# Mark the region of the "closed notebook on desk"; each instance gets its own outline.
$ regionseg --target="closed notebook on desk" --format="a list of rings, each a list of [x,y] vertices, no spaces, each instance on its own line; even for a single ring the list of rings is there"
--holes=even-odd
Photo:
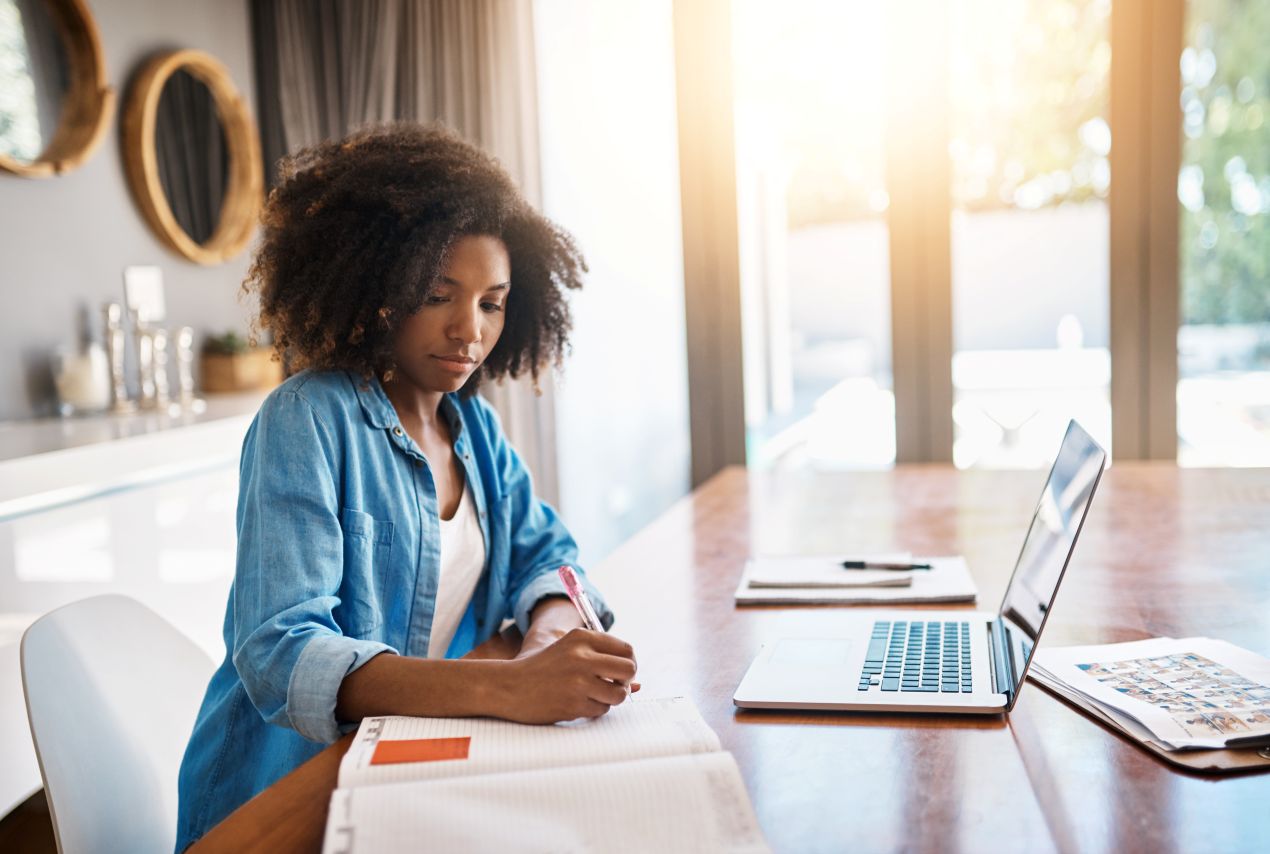
[[[767,568],[754,560],[748,561],[735,593],[735,600],[738,605],[755,604],[880,604],[884,605],[975,602],[977,588],[962,557],[921,558],[932,565],[932,570],[901,574],[910,582],[904,585],[883,586],[831,587],[818,582],[825,572],[808,573],[808,587],[791,586],[779,587],[752,585],[751,577]],[[842,569],[842,574],[873,579],[881,577],[881,572],[854,572]]]
[[[628,850],[761,852],[768,851],[736,764],[689,700],[630,700],[600,718],[550,726],[527,726],[497,720],[389,717],[366,719],[341,764],[338,788],[332,796],[324,845],[326,854],[417,850],[612,851]]]
[[[795,588],[853,588],[910,587],[916,574],[930,570],[849,569],[844,566],[846,558],[840,555],[813,556],[795,555],[791,556],[755,556],[747,561],[745,572],[748,586],[753,589],[764,588],[788,589]],[[864,563],[874,560],[904,564],[912,564],[912,554],[898,553],[894,555],[850,557]]]

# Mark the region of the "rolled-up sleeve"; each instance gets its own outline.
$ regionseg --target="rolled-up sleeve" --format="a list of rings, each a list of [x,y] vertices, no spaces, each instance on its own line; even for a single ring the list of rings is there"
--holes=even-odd
[[[300,394],[286,390],[269,397],[245,439],[241,464],[238,515],[238,554],[233,600],[234,664],[252,703],[266,721],[291,728],[308,739],[324,743],[334,742],[342,732],[334,710],[341,681],[376,655],[396,651],[386,644],[345,636],[334,616],[343,574],[343,533],[339,521],[337,478],[340,451],[329,428]]]
[[[382,643],[354,639],[341,636],[316,635],[303,647],[292,671],[287,690],[288,715],[292,728],[311,740],[329,743],[339,738],[343,730],[334,716],[335,699],[343,679],[375,656],[391,649]]]
[[[491,406],[481,402],[502,490],[509,503],[511,538],[509,584],[510,617],[515,620],[522,634],[528,630],[531,611],[545,597],[568,595],[555,569],[566,563],[575,569],[586,593],[606,630],[614,621],[614,614],[577,562],[578,550],[575,541],[554,510],[535,495],[530,473],[517,453],[504,436],[497,415]]]

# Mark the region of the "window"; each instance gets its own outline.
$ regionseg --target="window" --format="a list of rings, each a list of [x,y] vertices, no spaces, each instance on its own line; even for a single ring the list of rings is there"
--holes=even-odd
[[[569,300],[575,321],[571,352],[555,392],[561,511],[581,547],[583,565],[594,565],[688,491],[690,470],[681,224],[674,214],[678,205],[671,5],[667,1],[642,3],[637,15],[624,5],[577,0],[540,0],[534,6],[544,211],[574,234],[590,266],[586,286]]]
[[[960,466],[1044,466],[1071,416],[1122,458],[1177,459],[1184,465],[1270,465],[1270,52],[1270,4],[1245,0],[1190,0],[1185,4],[1130,0],[931,0],[915,4],[710,2],[716,20],[732,10],[743,334],[734,333],[744,351],[749,462],[885,465],[897,458],[916,461],[952,459]],[[703,257],[732,251],[726,235],[695,251]],[[683,164],[689,175],[710,157],[693,150]],[[708,443],[738,430],[719,420]]]
[[[1108,344],[1108,211],[1110,130],[1107,118],[1110,59],[1109,30],[1110,3],[1105,0],[1022,0],[1007,5],[984,0],[955,0],[950,11],[949,46],[953,320],[954,461],[959,467],[1047,467],[1071,417],[1077,418],[1106,446],[1111,438],[1110,359]]]
[[[895,460],[894,398],[892,393],[885,137],[886,133],[884,5],[861,0],[784,3],[738,0],[733,4],[736,155],[748,460],[755,465],[886,466]]]
[[[1181,321],[1178,338],[1177,424],[1179,461],[1185,465],[1270,465],[1270,86],[1270,55],[1264,48],[1270,29],[1270,4],[1217,0],[1192,0],[1188,4],[1180,66],[1183,143],[1177,190],[1181,213],[1179,242]]]

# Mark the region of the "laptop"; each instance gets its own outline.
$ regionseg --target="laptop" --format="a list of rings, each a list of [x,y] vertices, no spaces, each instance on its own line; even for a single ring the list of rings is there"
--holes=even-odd
[[[926,610],[872,611],[844,616],[842,628],[832,636],[781,637],[763,646],[733,695],[736,707],[751,708],[993,714],[1010,711],[1015,702],[1106,463],[1106,453],[1077,422],[1071,421],[1034,513],[998,613]]]

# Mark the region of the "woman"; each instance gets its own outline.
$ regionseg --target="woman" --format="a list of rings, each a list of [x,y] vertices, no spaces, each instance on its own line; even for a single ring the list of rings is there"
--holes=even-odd
[[[369,715],[490,716],[534,724],[600,715],[623,700],[636,668],[631,647],[613,636],[584,630],[554,571],[576,560],[576,545],[551,508],[534,497],[528,472],[505,438],[493,410],[474,393],[485,378],[538,373],[561,358],[571,323],[563,289],[579,287],[584,265],[570,237],[530,208],[495,161],[447,132],[399,125],[316,146],[290,159],[265,208],[263,240],[244,288],[260,296],[260,322],[297,372],[268,397],[247,434],[241,457],[237,565],[224,625],[227,657],[211,680],[181,768],[177,851],[182,850],[240,805]],[[496,633],[504,618],[514,618],[525,639],[514,660],[461,659]],[[583,584],[607,629],[613,615],[583,575]]]

